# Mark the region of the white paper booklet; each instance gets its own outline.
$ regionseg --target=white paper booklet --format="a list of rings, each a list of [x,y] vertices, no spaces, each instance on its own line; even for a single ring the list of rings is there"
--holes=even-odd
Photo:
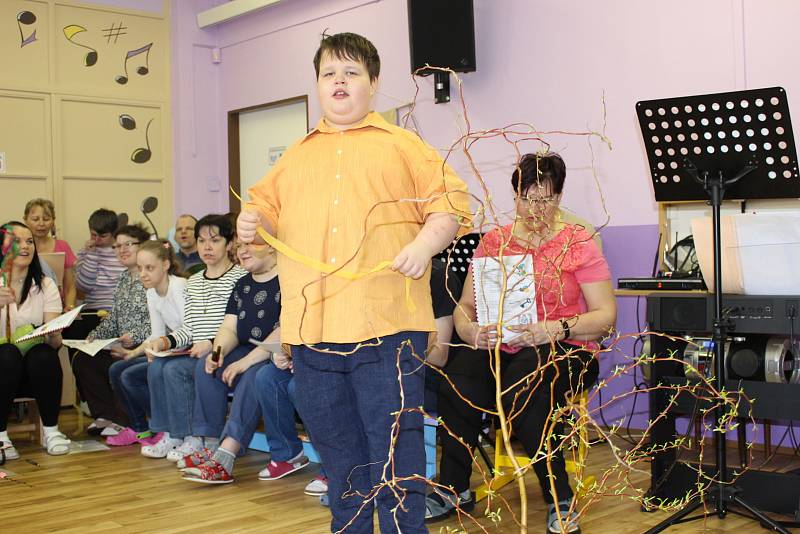
[[[43,335],[60,331],[69,327],[79,314],[84,305],[80,305],[70,311],[59,316],[35,329],[30,333],[16,340],[16,342],[20,342],[36,338]]]
[[[502,341],[505,343],[521,334],[509,330],[507,326],[537,323],[537,313],[533,263],[531,255],[503,256],[502,261],[506,271],[504,276],[499,257],[490,257],[472,258],[473,284],[478,325],[484,326],[497,324],[500,316],[500,297],[504,294],[502,322]]]
[[[63,344],[68,347],[76,349],[91,356],[95,356],[100,351],[107,348],[116,343],[117,343],[119,338],[114,338],[110,339],[97,339],[90,342],[85,340],[72,340],[64,339]]]

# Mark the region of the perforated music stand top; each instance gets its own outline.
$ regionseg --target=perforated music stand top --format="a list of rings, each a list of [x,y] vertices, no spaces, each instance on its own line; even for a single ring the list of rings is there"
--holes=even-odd
[[[449,262],[448,266],[450,270],[451,274],[456,274],[464,282],[475,249],[480,241],[482,234],[478,233],[471,233],[461,237],[459,240],[452,244],[444,251],[438,254],[434,257],[434,261],[440,261],[444,263]]]
[[[706,171],[716,174],[720,170],[726,178],[733,177],[746,166],[755,165],[756,169],[726,189],[725,199],[767,199],[800,197],[800,177],[798,170],[797,156],[786,93],[781,87],[759,89],[636,102],[636,108],[647,154],[657,201],[708,200],[708,192],[686,171],[688,159],[694,164],[700,173]]]

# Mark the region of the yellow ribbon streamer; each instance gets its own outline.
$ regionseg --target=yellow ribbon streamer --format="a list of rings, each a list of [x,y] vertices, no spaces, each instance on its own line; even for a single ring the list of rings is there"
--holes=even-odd
[[[341,278],[354,281],[383,270],[390,268],[393,262],[389,261],[383,261],[368,271],[362,272],[356,272],[345,270],[335,266],[304,255],[298,252],[268,233],[260,227],[256,230],[265,242],[290,259],[320,272],[332,275]],[[405,277],[405,297],[407,309],[412,313],[416,312],[416,307],[411,298],[411,277]]]
[[[282,254],[296,262],[323,273],[332,275],[341,278],[354,281],[391,267],[393,261],[384,261],[367,271],[359,273],[345,270],[335,266],[304,255],[296,251],[275,237],[271,235],[262,228],[258,227],[257,232],[265,242]],[[405,277],[405,298],[407,309],[412,313],[416,312],[416,307],[411,297],[411,277]],[[231,188],[233,195],[241,202],[241,197]]]

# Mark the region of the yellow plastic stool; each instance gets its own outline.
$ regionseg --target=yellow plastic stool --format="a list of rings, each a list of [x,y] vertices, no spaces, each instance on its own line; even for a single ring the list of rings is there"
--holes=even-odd
[[[502,434],[498,431],[496,435],[494,465],[494,475],[489,484],[483,484],[474,491],[477,502],[487,497],[490,491],[496,491],[514,480],[513,471],[514,467],[510,457],[505,454]],[[588,432],[584,425],[579,430],[579,440],[577,448],[572,448],[572,459],[565,458],[566,471],[573,474],[581,485],[577,492],[579,496],[584,494],[593,484],[595,480],[594,476],[583,477],[585,462],[588,452]],[[525,467],[531,463],[531,459],[526,456],[515,456],[516,460],[520,467]],[[584,411],[588,403],[588,392],[582,392],[578,398],[581,407]]]

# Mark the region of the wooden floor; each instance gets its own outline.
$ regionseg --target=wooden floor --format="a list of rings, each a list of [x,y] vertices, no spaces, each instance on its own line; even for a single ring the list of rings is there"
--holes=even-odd
[[[216,532],[321,533],[329,531],[329,512],[315,498],[303,495],[302,489],[318,472],[316,464],[281,480],[270,482],[259,482],[256,475],[269,457],[263,453],[252,453],[236,461],[235,484],[210,486],[184,482],[171,462],[141,457],[137,446],[57,457],[48,456],[38,445],[22,439],[14,439],[23,458],[8,462],[1,469],[18,473],[11,479],[0,480],[0,533],[57,532],[63,533],[114,532],[134,533],[153,532]],[[607,497],[592,507],[581,524],[584,534],[640,533],[667,517],[666,513],[641,513],[637,503],[617,497]],[[736,515],[722,521],[711,519],[674,527],[669,533],[721,532],[730,533],[760,532],[758,525]],[[533,479],[527,485],[530,497],[529,532],[543,533],[544,509],[538,484]],[[502,522],[497,526],[483,516],[480,507],[475,513],[489,532],[515,533],[519,531],[505,510],[501,514]],[[610,461],[611,455],[602,445],[591,450],[588,472],[596,472]],[[459,532],[458,521],[452,519],[429,526],[431,533]],[[61,429],[72,435],[77,424],[72,411],[65,411],[61,421]],[[519,509],[514,487],[510,485],[501,492]],[[646,486],[646,477],[640,477],[635,483]],[[474,527],[467,532],[480,531]]]

